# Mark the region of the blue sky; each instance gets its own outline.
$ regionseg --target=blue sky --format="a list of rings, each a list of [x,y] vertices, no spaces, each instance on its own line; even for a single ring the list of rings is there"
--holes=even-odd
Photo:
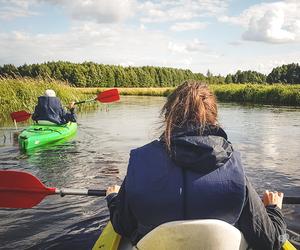
[[[214,74],[222,74],[235,73],[238,69],[245,70],[255,70],[268,74],[274,66],[300,61],[300,0],[269,1],[247,0],[167,0],[163,1],[155,0],[148,1],[126,0],[0,0],[0,65],[11,63],[17,65],[62,60],[77,62],[91,61],[99,63],[137,66],[148,65],[172,67],[190,69],[194,72],[206,73],[208,69]]]

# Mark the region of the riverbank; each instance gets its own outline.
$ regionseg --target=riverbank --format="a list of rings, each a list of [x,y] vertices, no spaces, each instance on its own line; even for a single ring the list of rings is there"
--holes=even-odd
[[[54,89],[64,105],[73,100],[77,101],[91,98],[98,92],[109,88],[78,88],[70,87],[67,83],[54,80],[23,78],[14,79],[10,78],[2,78],[0,81],[0,121],[7,120],[11,112],[21,110],[25,110],[29,112],[33,111],[37,101],[38,96],[43,95],[45,90],[49,88]],[[276,84],[272,85],[254,84],[221,84],[217,85],[209,85],[216,95],[219,101],[224,102],[233,102],[259,104],[284,105],[291,106],[300,106],[300,85],[286,85]],[[168,96],[174,89],[174,87],[167,87],[163,88],[118,88],[121,95]],[[87,105],[78,106],[78,110],[82,108],[87,109]]]
[[[254,84],[221,84],[217,85],[209,85],[216,95],[219,101],[224,102],[234,102],[243,103],[262,104],[278,105],[295,106],[300,106],[300,85],[286,85],[276,84],[272,85]],[[118,88],[121,95],[133,95],[156,96],[167,96],[174,90],[174,86],[173,88]],[[84,93],[95,94],[108,88],[76,88]]]

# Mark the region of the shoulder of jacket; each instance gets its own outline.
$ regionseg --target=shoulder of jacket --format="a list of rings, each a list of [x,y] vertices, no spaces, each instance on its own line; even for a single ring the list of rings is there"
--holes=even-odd
[[[159,140],[155,140],[142,146],[131,150],[130,153],[131,155],[134,154],[147,151],[157,147],[161,145],[159,144],[161,144]]]

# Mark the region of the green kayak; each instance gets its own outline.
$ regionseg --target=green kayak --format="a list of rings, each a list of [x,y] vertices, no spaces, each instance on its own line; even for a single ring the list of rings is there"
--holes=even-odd
[[[26,151],[43,145],[60,141],[71,137],[76,133],[77,129],[77,123],[70,122],[64,125],[46,124],[48,125],[40,124],[35,124],[30,126],[21,132],[18,138],[19,145],[20,149]]]

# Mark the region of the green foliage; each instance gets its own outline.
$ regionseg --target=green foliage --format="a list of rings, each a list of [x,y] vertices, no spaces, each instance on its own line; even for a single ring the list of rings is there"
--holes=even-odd
[[[265,83],[266,81],[266,77],[264,74],[254,71],[247,70],[249,71],[244,71],[238,70],[235,75],[228,74],[225,79],[225,83],[229,84],[230,83]]]
[[[289,86],[285,86],[281,84],[268,85],[264,84],[227,84],[225,85],[212,85],[210,86],[216,95],[218,100],[228,102],[252,103],[256,103],[278,105],[283,105],[300,106],[300,85]]]
[[[177,69],[172,68],[147,66],[141,67],[126,67],[111,65],[98,64],[91,62],[85,62],[80,64],[61,61],[56,62],[50,62],[39,64],[24,65],[17,67],[10,64],[0,66],[0,76],[5,77],[11,77],[15,78],[22,77],[26,77],[61,80],[69,83],[70,85],[78,87],[159,87],[176,86],[188,79],[193,79],[205,81],[207,80],[203,74],[197,73],[193,73],[189,70]],[[221,80],[217,77],[210,76],[209,82],[218,82]]]
[[[291,63],[293,64],[284,65],[274,68],[270,74],[267,77],[266,81],[269,83],[285,83],[296,84],[300,84],[300,66],[299,64]]]

